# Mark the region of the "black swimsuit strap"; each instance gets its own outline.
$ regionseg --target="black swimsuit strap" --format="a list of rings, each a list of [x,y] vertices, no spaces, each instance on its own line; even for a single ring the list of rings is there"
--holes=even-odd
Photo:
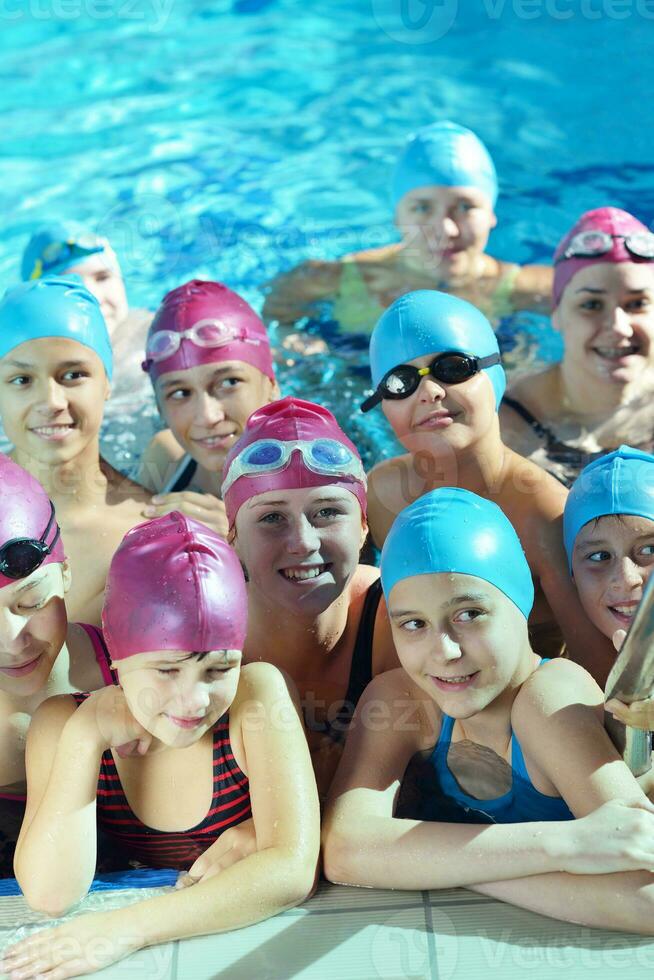
[[[552,430],[543,424],[521,403],[515,399],[505,395],[502,401],[502,405],[507,405],[515,411],[540,437],[546,441],[548,445],[551,443],[559,443],[558,439]]]
[[[169,492],[179,492],[185,490],[191,482],[196,472],[198,464],[196,460],[189,456],[187,463],[177,477]]]
[[[381,579],[378,579],[368,587],[365,598],[354,646],[347,692],[345,696],[345,702],[356,706],[363,692],[372,679],[372,667],[374,628],[378,608],[382,593]]]

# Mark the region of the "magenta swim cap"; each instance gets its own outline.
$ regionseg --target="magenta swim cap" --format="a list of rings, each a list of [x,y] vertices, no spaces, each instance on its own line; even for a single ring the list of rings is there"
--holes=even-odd
[[[243,650],[247,621],[247,599],[244,575],[238,558],[230,546],[211,529],[177,512],[140,524],[127,532],[113,558],[109,569],[102,618],[104,634],[112,661],[118,661],[139,653],[166,650],[201,652],[213,650]]]
[[[234,337],[220,346],[201,346],[189,338],[183,338],[174,353],[162,360],[153,361],[147,357],[142,366],[148,372],[153,383],[163,373],[231,360],[243,361],[256,368],[273,381],[275,380],[269,340],[265,326],[260,318],[244,299],[220,282],[192,280],[166,294],[149,328],[146,349],[155,334],[166,330],[178,334],[199,326],[216,323],[233,332]]]
[[[625,245],[624,236],[640,234],[649,234],[649,229],[631,214],[615,207],[602,207],[583,214],[560,242],[554,254],[553,310],[557,307],[567,285],[576,273],[590,265],[602,262],[614,263],[627,262],[652,262],[652,258],[641,258],[629,252]],[[587,231],[602,231],[614,237],[612,247],[608,252],[592,257],[581,257],[558,260],[565,252],[574,236]]]
[[[56,521],[52,517],[52,507],[49,497],[41,485],[34,477],[4,454],[0,453],[0,548],[12,539],[21,538],[41,541],[50,522],[50,529],[43,543],[49,547],[56,537],[57,527]],[[37,567],[42,567],[51,563],[62,563],[65,559],[63,543],[59,535],[51,551]],[[16,583],[17,579],[6,576],[0,572],[0,588]]]
[[[281,442],[298,441],[308,442],[321,439],[333,440],[345,447],[360,465],[361,459],[356,447],[341,429],[332,413],[318,404],[291,397],[286,397],[257,409],[249,418],[242,436],[229,452],[224,463],[222,478],[226,480],[233,464],[250,445],[263,440],[273,440]],[[357,497],[365,518],[367,506],[365,479],[361,463],[361,478],[352,475],[321,473],[308,468],[300,451],[293,451],[289,463],[284,468],[238,477],[223,495],[229,526],[233,526],[238,510],[251,497],[273,490],[303,489],[330,485],[346,489]]]

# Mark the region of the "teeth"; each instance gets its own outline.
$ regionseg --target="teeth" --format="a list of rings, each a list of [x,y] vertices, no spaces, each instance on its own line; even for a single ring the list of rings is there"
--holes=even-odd
[[[623,615],[629,616],[633,616],[635,611],[636,607],[632,606],[628,606],[614,605],[612,608],[619,613]]]
[[[69,431],[74,426],[71,424],[66,424],[64,425],[46,426],[36,427],[32,430],[34,431],[47,436],[58,434],[65,431]]]
[[[438,680],[444,683],[449,683],[453,684],[460,683],[467,681],[472,675],[465,675],[457,677],[447,678],[439,677]]]
[[[283,572],[284,576],[290,579],[297,580],[308,580],[319,576],[324,570],[326,566],[322,565],[321,566],[302,569],[284,569]]]
[[[600,347],[596,347],[595,350],[601,356],[608,359],[617,359],[637,353],[639,348],[632,345],[625,347],[618,348]]]

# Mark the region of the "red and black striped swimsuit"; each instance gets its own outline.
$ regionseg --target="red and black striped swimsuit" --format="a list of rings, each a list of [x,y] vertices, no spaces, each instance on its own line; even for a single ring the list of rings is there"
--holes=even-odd
[[[97,791],[97,824],[112,844],[129,860],[135,860],[150,867],[188,869],[200,855],[228,829],[251,817],[249,781],[235,761],[229,737],[229,717],[226,713],[214,727],[213,750],[213,794],[209,811],[199,824],[188,830],[177,832],[163,831],[145,826],[133,812],[125,796],[111,751],[105,751],[102,756]],[[90,694],[72,694],[79,706]]]

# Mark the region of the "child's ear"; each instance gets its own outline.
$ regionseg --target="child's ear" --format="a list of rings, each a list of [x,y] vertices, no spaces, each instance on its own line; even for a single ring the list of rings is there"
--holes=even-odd
[[[69,563],[66,558],[61,565],[61,569],[63,584],[63,590],[65,595],[70,589],[72,580],[72,575]]]

